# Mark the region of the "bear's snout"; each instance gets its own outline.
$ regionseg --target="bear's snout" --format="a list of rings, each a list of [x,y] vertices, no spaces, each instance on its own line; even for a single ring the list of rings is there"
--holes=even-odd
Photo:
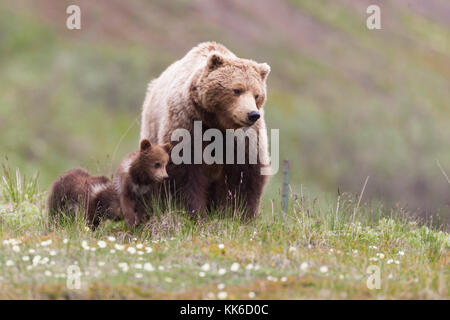
[[[252,111],[247,114],[248,119],[251,123],[255,123],[260,117],[260,113],[257,111]]]

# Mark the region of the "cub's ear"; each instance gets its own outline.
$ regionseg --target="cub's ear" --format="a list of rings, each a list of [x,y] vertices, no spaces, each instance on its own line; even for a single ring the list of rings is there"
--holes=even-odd
[[[172,144],[171,143],[167,143],[161,146],[168,154],[169,154],[172,148]]]
[[[225,65],[226,61],[224,57],[220,54],[216,52],[214,52],[208,56],[207,62],[207,66],[209,71],[212,71],[221,67],[224,65]]]
[[[143,139],[140,144],[140,151],[146,151],[150,149],[151,148],[151,144],[149,140],[147,139]]]
[[[270,66],[266,63],[262,63],[258,65],[259,68],[259,72],[263,81],[264,81],[268,78],[267,77],[271,70]]]

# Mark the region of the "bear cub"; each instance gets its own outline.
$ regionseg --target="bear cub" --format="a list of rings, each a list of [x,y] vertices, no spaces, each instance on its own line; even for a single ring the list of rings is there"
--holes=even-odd
[[[56,222],[60,216],[69,214],[76,210],[84,211],[86,215],[86,219],[93,230],[98,226],[101,220],[108,219],[112,219],[116,220],[120,218],[120,204],[118,194],[112,182],[105,176],[94,176],[82,169],[71,169],[63,174],[53,183],[48,199],[49,218]]]
[[[140,149],[133,152],[124,158],[120,164],[114,176],[114,186],[119,195],[120,205],[125,222],[128,227],[134,227],[145,221],[148,217],[147,210],[150,206],[144,201],[149,198],[150,193],[156,192],[162,181],[168,178],[166,167],[169,161],[169,154],[171,147],[170,143],[162,145],[151,144],[149,140],[143,139],[140,144]]]

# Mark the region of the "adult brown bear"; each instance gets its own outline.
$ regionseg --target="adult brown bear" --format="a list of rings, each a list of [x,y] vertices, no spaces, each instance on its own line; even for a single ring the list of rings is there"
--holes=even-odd
[[[235,208],[239,205],[245,217],[250,218],[257,214],[264,187],[269,175],[261,173],[261,169],[268,166],[268,150],[267,133],[264,118],[263,106],[266,100],[266,80],[270,70],[269,65],[238,57],[222,45],[212,42],[200,44],[192,49],[181,59],[173,63],[156,79],[150,82],[143,106],[141,128],[141,139],[148,139],[153,143],[161,144],[168,143],[176,144],[171,137],[175,130],[182,129],[190,133],[193,139],[199,140],[194,134],[194,121],[201,121],[202,133],[209,129],[219,129],[225,138],[227,129],[243,129],[245,133],[252,129],[256,132],[258,156],[256,162],[249,162],[252,142],[250,138],[246,140],[245,155],[245,164],[236,163],[238,148],[234,148],[231,158],[236,161],[219,161],[213,164],[195,164],[194,159],[208,145],[201,140],[201,151],[192,149],[192,160],[181,164],[169,163],[167,170],[170,178],[171,192],[176,194],[190,212],[203,211],[216,206],[223,207],[230,204]],[[223,145],[223,158],[227,160],[227,150]],[[234,136],[234,144],[238,140]]]

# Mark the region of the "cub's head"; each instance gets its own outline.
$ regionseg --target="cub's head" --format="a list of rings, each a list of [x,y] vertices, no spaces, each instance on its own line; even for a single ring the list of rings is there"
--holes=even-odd
[[[194,102],[209,115],[209,120],[213,119],[222,129],[236,129],[253,125],[262,115],[261,110],[266,100],[266,80],[270,70],[270,66],[265,63],[257,63],[251,60],[226,57],[217,52],[212,52],[208,57],[205,69],[201,71],[191,87],[191,91]]]
[[[171,146],[170,144],[159,145],[151,144],[149,140],[143,139],[140,144],[140,147],[138,155],[132,166],[131,170],[133,170],[138,179],[140,184],[149,184],[153,182],[161,182],[168,177],[166,167],[169,161],[169,153]]]

